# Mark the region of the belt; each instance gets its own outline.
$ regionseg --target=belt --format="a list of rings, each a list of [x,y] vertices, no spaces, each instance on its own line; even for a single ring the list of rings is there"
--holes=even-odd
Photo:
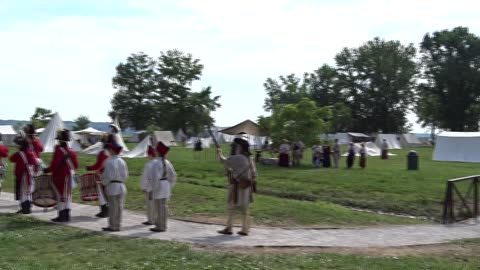
[[[123,181],[113,180],[114,181],[110,181],[109,184],[114,183],[123,183]]]

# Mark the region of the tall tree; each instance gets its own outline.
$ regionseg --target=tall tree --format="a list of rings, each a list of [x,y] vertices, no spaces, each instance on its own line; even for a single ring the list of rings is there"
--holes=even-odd
[[[328,129],[328,125],[323,119],[328,118],[330,113],[329,109],[326,107],[318,107],[315,102],[307,98],[303,98],[297,103],[277,106],[273,112],[271,118],[271,136],[274,141],[278,142],[282,139],[295,140],[301,140],[308,145],[315,143],[321,133],[325,133]]]
[[[54,115],[51,110],[45,109],[46,108],[37,107],[35,110],[34,114],[31,116],[30,120],[32,124],[33,124],[35,128],[41,128],[46,126]]]
[[[269,77],[264,84],[264,87],[267,93],[267,98],[265,99],[265,103],[264,107],[267,111],[271,111],[277,106],[287,104],[294,104],[299,102],[302,98],[307,97],[307,91],[305,82],[305,78],[308,74],[305,74],[303,79],[297,77],[293,74],[285,76],[281,76],[276,80]]]
[[[413,100],[414,76],[417,70],[414,60],[416,51],[412,44],[404,46],[398,41],[387,41],[376,38],[357,48],[344,48],[335,58],[337,64],[338,84],[348,106],[352,112],[352,129],[361,131],[370,132],[382,131],[386,133],[394,133],[403,130],[407,123],[406,115]]]
[[[192,55],[184,53],[178,50],[171,50],[161,54],[159,58],[155,60],[144,53],[133,54],[127,59],[127,63],[117,65],[117,73],[113,80],[113,86],[117,91],[112,100],[112,111],[110,115],[117,114],[124,125],[131,126],[137,129],[144,129],[150,125],[155,125],[163,129],[182,130],[195,132],[205,125],[214,123],[209,113],[220,106],[218,102],[219,96],[211,98],[211,88],[207,87],[195,93],[192,88],[192,83],[200,78],[203,68],[199,59],[194,59]]]
[[[191,87],[193,82],[200,79],[204,66],[201,64],[199,59],[196,59],[191,55],[178,50],[171,50],[164,53],[162,52],[157,61],[157,78],[161,95],[159,97],[157,105],[162,107],[163,115],[157,114],[156,121],[159,125],[172,130],[182,129],[190,133],[195,134],[203,130],[205,125],[212,125],[214,121],[210,114],[211,111],[215,111],[220,105],[218,102],[219,96],[211,98],[211,87],[207,87],[198,92],[194,92]]]
[[[79,116],[79,117],[74,120],[73,130],[75,131],[82,130],[88,128],[89,125],[91,121],[89,120],[88,116],[82,115]]]
[[[160,94],[157,86],[155,68],[156,62],[150,57],[142,52],[128,56],[126,63],[120,63],[116,68],[117,73],[112,80],[113,86],[117,91],[111,101],[113,112],[118,115],[122,125],[134,127],[138,130],[143,129],[153,122],[155,112],[152,108],[154,102]]]
[[[437,127],[457,131],[478,131],[478,123],[480,119],[480,38],[469,32],[468,28],[462,27],[457,27],[452,30],[445,30],[425,35],[421,44],[421,65],[422,71],[421,75],[422,81],[418,88],[418,100],[416,108],[417,115],[424,126],[429,126],[433,129]]]

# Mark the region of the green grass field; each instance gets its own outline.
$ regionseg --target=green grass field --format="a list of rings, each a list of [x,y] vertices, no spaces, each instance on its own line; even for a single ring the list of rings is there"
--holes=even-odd
[[[298,225],[357,225],[415,223],[427,222],[419,219],[411,219],[354,211],[350,207],[426,217],[438,219],[441,215],[446,179],[476,174],[478,165],[473,163],[437,162],[431,160],[432,148],[417,148],[420,158],[420,171],[406,171],[406,155],[409,149],[393,151],[396,155],[387,160],[381,160],[377,157],[368,157],[366,170],[359,169],[357,163],[354,169],[345,169],[345,157],[341,161],[341,169],[317,169],[310,165],[310,152],[305,153],[303,164],[300,168],[280,168],[275,166],[258,165],[258,192],[251,212],[256,224],[285,226]],[[169,156],[179,175],[179,182],[175,189],[171,204],[175,216],[185,218],[224,218],[226,191],[225,193],[226,180],[222,164],[216,160],[214,150],[210,149],[194,157],[193,150],[180,147],[173,147]],[[144,204],[143,195],[139,187],[139,181],[146,159],[126,159],[131,175],[127,183],[128,191],[126,206],[131,209],[142,209]],[[81,154],[79,157],[81,166],[79,173],[85,173],[84,166],[93,163],[96,157]],[[11,190],[13,181],[10,174],[4,185],[7,190]],[[43,154],[44,161],[48,161],[52,154]]]
[[[189,246],[172,242],[138,239],[128,239],[109,236],[39,221],[29,217],[10,214],[0,214],[0,269],[66,269],[70,270],[81,269],[216,269],[358,269],[380,270],[393,269],[419,269],[458,270],[477,269],[480,264],[479,257],[471,255],[479,252],[480,240],[470,240],[462,244],[464,248],[471,249],[471,254],[457,254],[453,253],[443,256],[428,255],[402,256],[379,256],[324,254],[319,253],[303,254],[302,253],[285,255],[279,254],[264,254],[260,252],[250,252],[256,255],[241,255],[237,253],[192,250]]]

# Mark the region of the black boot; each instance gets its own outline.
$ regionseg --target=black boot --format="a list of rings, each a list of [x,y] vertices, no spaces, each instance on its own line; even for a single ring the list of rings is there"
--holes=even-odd
[[[51,221],[56,222],[63,222],[64,216],[63,211],[65,210],[62,210],[58,212],[58,216],[55,218],[51,219]]]
[[[25,214],[31,214],[31,202],[29,201],[25,201],[22,205],[22,213]]]
[[[109,209],[107,205],[105,204],[100,206],[100,211],[97,215],[96,213],[96,217],[103,218],[104,218],[108,217],[109,211]]]
[[[70,209],[65,209],[64,212],[64,222],[70,222]]]

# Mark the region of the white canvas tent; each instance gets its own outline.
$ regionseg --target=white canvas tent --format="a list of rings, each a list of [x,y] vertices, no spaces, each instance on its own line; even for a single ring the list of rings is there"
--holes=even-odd
[[[178,142],[185,142],[188,138],[188,136],[184,133],[182,129],[179,129],[176,134],[175,137],[175,141]]]
[[[122,154],[128,152],[129,150],[124,141],[121,135],[121,129],[118,118],[117,116],[114,121],[114,123],[119,129],[119,131],[116,137],[116,139],[120,146],[122,146]]]
[[[2,139],[1,139],[5,145],[12,145],[14,139],[17,134],[11,125],[0,125],[0,134],[2,135]]]
[[[145,130],[141,130],[139,131],[135,131],[132,135],[128,140],[128,142],[134,143],[136,142],[140,142],[142,135],[143,134],[147,133],[147,131]]]
[[[170,131],[154,131],[154,138],[156,142],[162,141],[166,146],[175,146],[176,144],[176,142],[172,132]]]
[[[437,135],[433,156],[433,160],[440,161],[448,161],[471,162],[480,162],[480,132],[443,132]]]
[[[151,137],[152,136],[148,135],[138,144],[132,150],[128,152],[123,154],[123,157],[130,158],[136,158],[147,157],[148,146],[151,145]]]
[[[367,156],[380,156],[381,154],[381,150],[375,143],[371,142],[365,142],[365,146],[367,154]],[[361,144],[359,143],[355,143],[354,146],[356,156],[359,156],[359,152],[361,148]],[[341,155],[343,156],[348,156],[348,152],[343,154]],[[389,153],[388,155],[391,156],[395,156],[396,154]]]
[[[63,122],[59,114],[60,113],[55,113],[43,131],[40,136],[40,140],[43,145],[45,153],[49,153],[54,152],[54,148],[56,144],[56,136],[57,131],[63,129],[64,127]]]
[[[198,140],[200,140],[202,144],[202,148],[204,149],[206,148],[210,148],[210,146],[212,142],[211,138],[206,138],[192,137],[188,139],[186,143],[186,148],[194,148],[195,144]]]
[[[403,147],[411,147],[424,145],[417,137],[416,135],[412,133],[407,133],[409,134],[402,134],[401,138],[401,142]]]
[[[383,143],[383,140],[386,140],[386,142],[388,145],[388,149],[402,149],[401,140],[401,136],[396,134],[378,134],[376,138],[375,143],[377,146],[381,148]]]
[[[334,139],[338,139],[338,143],[342,145],[347,144],[349,144],[351,141],[351,139],[348,133],[337,133],[334,135]]]
[[[87,148],[83,149],[83,153],[91,155],[97,155],[101,150],[102,152],[103,147],[103,143],[102,142],[98,142],[92,145]]]
[[[91,127],[89,127],[87,128],[82,130],[76,131],[72,132],[74,133],[77,134],[82,134],[97,135],[101,135],[105,133],[106,132],[101,131]]]

